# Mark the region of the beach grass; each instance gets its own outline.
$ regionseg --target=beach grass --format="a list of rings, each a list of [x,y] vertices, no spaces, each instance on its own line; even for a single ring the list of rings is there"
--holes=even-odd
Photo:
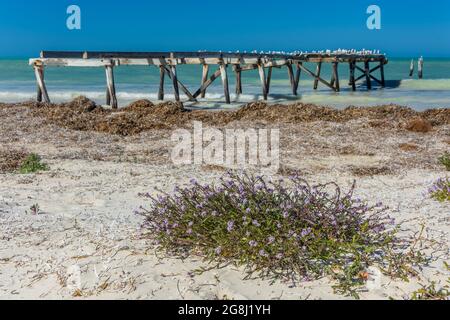
[[[439,287],[434,281],[427,285],[422,285],[420,289],[414,291],[411,297],[411,300],[450,300],[450,277],[446,280],[446,284]],[[450,271],[450,265],[445,262],[444,265],[447,271]]]
[[[445,167],[447,171],[450,171],[450,154],[449,152],[445,152],[442,156],[438,158],[439,163]]]

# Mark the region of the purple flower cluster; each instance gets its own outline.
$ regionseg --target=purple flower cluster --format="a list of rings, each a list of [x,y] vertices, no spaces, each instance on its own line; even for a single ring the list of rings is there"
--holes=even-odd
[[[258,269],[267,268],[275,270],[286,268],[286,261],[292,261],[299,268],[298,272],[304,273],[308,270],[319,273],[327,264],[323,260],[323,243],[332,243],[334,247],[343,246],[344,250],[337,250],[337,255],[345,255],[349,246],[353,245],[361,247],[376,242],[383,242],[389,224],[393,223],[392,219],[384,213],[386,208],[379,203],[372,207],[360,199],[353,198],[353,187],[348,193],[344,193],[334,184],[311,186],[297,175],[292,177],[287,181],[280,180],[275,182],[266,181],[263,177],[257,177],[241,174],[230,173],[217,184],[200,185],[194,178],[188,187],[176,187],[174,195],[161,195],[155,198],[146,195],[151,201],[151,210],[139,209],[146,219],[146,227],[164,250],[184,256],[190,253],[203,254],[211,260],[221,259],[232,260]],[[328,251],[325,256],[330,256],[332,261],[349,261],[348,256],[332,256]]]
[[[428,192],[432,198],[442,202],[446,201],[450,201],[450,178],[440,178],[429,188]]]

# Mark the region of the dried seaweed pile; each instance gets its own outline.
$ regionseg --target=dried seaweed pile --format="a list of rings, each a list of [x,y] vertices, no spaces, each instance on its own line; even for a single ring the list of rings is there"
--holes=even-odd
[[[27,157],[28,155],[29,154],[23,151],[13,150],[0,150],[0,174],[8,173],[13,172],[19,169],[19,168]]]
[[[169,129],[190,126],[193,120],[202,121],[207,124],[219,126],[228,124],[234,121],[264,121],[270,123],[295,123],[319,121],[342,122],[363,118],[367,120],[369,125],[375,127],[396,127],[406,129],[411,126],[410,122],[419,120],[427,124],[420,123],[419,131],[424,132],[421,128],[430,128],[434,126],[450,124],[450,109],[432,109],[422,112],[417,112],[410,108],[392,105],[373,107],[349,107],[343,110],[309,104],[299,103],[288,105],[275,104],[271,105],[261,102],[250,103],[238,110],[213,112],[200,110],[188,111],[179,103],[167,102],[156,105],[147,100],[139,100],[120,110],[109,110],[97,105],[92,101],[84,97],[79,97],[69,103],[59,104],[48,104],[30,103],[22,105],[31,108],[32,116],[44,118],[47,123],[70,129],[84,131],[94,131],[127,136],[154,129]]]

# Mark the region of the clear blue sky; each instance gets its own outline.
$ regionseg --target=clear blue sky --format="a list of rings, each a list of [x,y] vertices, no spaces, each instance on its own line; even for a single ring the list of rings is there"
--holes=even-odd
[[[173,0],[169,1],[135,0],[120,1],[106,0],[41,0],[37,1],[23,0],[0,0],[0,57],[23,57],[36,56],[40,50],[104,50],[127,51],[206,50],[309,50],[329,48],[353,48],[380,49],[391,56],[414,57],[421,55],[450,57],[450,0],[409,1],[385,0],[295,1],[290,2],[261,0]],[[82,12],[82,31],[69,31],[66,27],[66,9],[71,4],[80,5]],[[378,4],[382,10],[382,31],[369,31],[366,26],[366,9],[371,4]]]

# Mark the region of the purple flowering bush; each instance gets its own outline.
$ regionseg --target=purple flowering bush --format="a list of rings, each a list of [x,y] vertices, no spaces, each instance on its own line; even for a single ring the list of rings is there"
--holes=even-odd
[[[441,202],[448,201],[450,201],[450,178],[442,178],[433,184],[429,190],[429,193],[433,199],[437,200]]]
[[[185,258],[190,255],[199,255],[211,263],[245,266],[249,277],[256,273],[265,278],[292,280],[312,280],[327,276],[339,281],[338,289],[342,292],[356,294],[353,287],[364,283],[366,269],[372,265],[377,265],[391,275],[399,275],[398,269],[401,263],[392,263],[395,257],[405,259],[399,252],[408,245],[396,237],[397,227],[381,203],[371,206],[353,195],[354,188],[344,194],[335,183],[312,186],[298,176],[291,177],[286,181],[266,182],[263,178],[229,172],[216,184],[201,185],[194,179],[188,188],[177,188],[172,195],[164,194],[156,198],[146,195],[151,201],[150,210],[142,209],[140,213],[146,217],[145,226],[157,243],[158,249],[170,255]]]

